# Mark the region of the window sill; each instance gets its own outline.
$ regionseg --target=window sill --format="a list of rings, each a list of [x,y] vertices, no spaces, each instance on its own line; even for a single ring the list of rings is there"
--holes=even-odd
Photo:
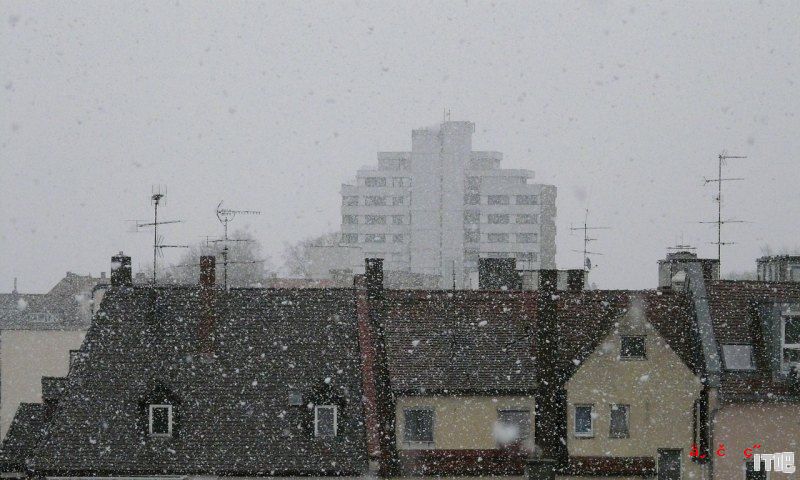
[[[619,360],[622,361],[646,361],[647,359],[647,357],[619,357]]]
[[[574,436],[575,438],[580,439],[592,439],[595,437],[594,433],[589,433],[583,434],[575,433]]]
[[[404,441],[403,446],[410,450],[430,450],[435,449],[435,443],[431,441],[432,442],[420,441]]]

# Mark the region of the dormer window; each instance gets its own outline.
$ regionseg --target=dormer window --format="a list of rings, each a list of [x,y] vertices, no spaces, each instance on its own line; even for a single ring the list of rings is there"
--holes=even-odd
[[[739,345],[729,344],[727,345],[722,345],[723,357],[725,368],[728,370],[753,370],[754,368],[752,356],[752,345],[741,344]]]
[[[646,344],[644,336],[622,336],[621,339],[620,358],[626,360],[641,360],[646,358]]]
[[[166,404],[151,404],[149,407],[149,416],[148,431],[151,436],[172,436],[173,428],[173,409],[172,405]]]
[[[338,423],[337,414],[337,406],[333,405],[317,405],[315,408],[315,418],[314,422],[315,426],[315,437],[335,437],[337,434]]]
[[[782,359],[785,367],[792,365],[800,365],[800,316],[787,316],[782,319],[781,331],[782,343]]]

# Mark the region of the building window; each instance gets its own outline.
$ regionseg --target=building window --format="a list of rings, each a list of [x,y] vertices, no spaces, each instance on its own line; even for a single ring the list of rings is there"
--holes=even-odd
[[[467,243],[479,243],[480,241],[480,234],[481,233],[477,232],[466,231],[465,233],[464,231],[464,242]]]
[[[508,233],[489,233],[487,236],[487,243],[508,243],[509,237]]]
[[[470,189],[479,189],[481,185],[481,178],[479,177],[467,177],[467,188]]]
[[[516,205],[534,205],[538,204],[538,199],[537,195],[516,195]]]
[[[536,262],[538,257],[536,253],[534,252],[521,252],[516,254],[516,258],[518,261],[527,262]]]
[[[392,218],[392,223],[395,225],[403,225],[404,223],[404,216],[402,215],[393,215]]]
[[[487,198],[487,205],[509,205],[509,196],[505,195],[489,195]]]
[[[516,233],[516,239],[517,243],[535,243],[538,239],[538,235],[535,233]]]
[[[290,391],[288,395],[288,402],[290,406],[303,406],[303,397],[301,392],[297,391]]]
[[[337,406],[333,405],[317,405],[315,408],[315,436],[320,437],[335,437],[337,434]]]
[[[402,196],[393,196],[392,199],[392,205],[397,206],[405,205],[404,204],[404,197]]]
[[[365,224],[370,225],[382,224],[386,224],[386,218],[385,216],[377,215],[366,215],[365,218]]]
[[[488,224],[509,224],[509,214],[488,214]]]
[[[370,206],[385,206],[386,204],[386,197],[384,196],[366,196],[365,199],[365,205]]]
[[[358,224],[358,216],[356,215],[343,215],[342,218],[342,223],[345,224]]]
[[[393,237],[393,242],[396,243],[404,243],[404,235],[402,234],[394,234]]]
[[[629,405],[612,404],[611,407],[610,430],[610,438],[629,438]]]
[[[357,206],[359,203],[359,197],[357,196],[343,196],[343,204],[347,206]]]
[[[622,336],[621,340],[620,359],[646,359],[646,345],[644,336]]]
[[[574,433],[576,437],[591,437],[594,435],[593,428],[593,405],[576,405],[574,409]]]
[[[411,179],[407,177],[393,177],[392,180],[392,186],[395,187],[410,187],[411,183]]]
[[[365,187],[386,187],[386,177],[365,177]]]
[[[364,242],[367,243],[385,243],[386,238],[384,234],[368,234],[364,236]]]
[[[727,370],[750,370],[754,369],[752,354],[752,345],[723,345],[722,347],[724,364]]]
[[[464,224],[478,224],[480,221],[480,212],[472,210],[468,210],[464,212]]]
[[[782,340],[783,362],[786,367],[792,364],[800,364],[800,316],[782,317]]]
[[[434,439],[434,413],[433,409],[427,408],[410,408],[404,410],[404,441],[410,443],[433,443]]]
[[[173,428],[173,416],[172,405],[166,404],[151,404],[149,407],[149,414],[148,431],[151,436],[171,436]]]
[[[358,243],[358,236],[357,234],[349,233],[344,233],[346,234],[342,234],[342,243],[347,244],[354,244]]]
[[[746,463],[745,472],[745,480],[769,480],[768,473],[765,469],[763,463],[760,467],[759,471],[754,471],[754,462],[751,460]]]
[[[479,205],[480,203],[480,195],[478,194],[466,194],[464,197],[464,204],[467,205]]]
[[[496,435],[498,442],[502,444],[506,444],[520,442],[525,442],[530,437],[531,427],[531,418],[530,411],[526,409],[508,409],[508,410],[498,410],[498,435]]]
[[[538,224],[538,215],[534,214],[517,214],[516,217],[516,224]]]

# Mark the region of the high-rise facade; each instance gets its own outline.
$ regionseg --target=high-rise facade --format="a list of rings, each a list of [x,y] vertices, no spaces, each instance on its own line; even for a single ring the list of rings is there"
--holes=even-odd
[[[386,269],[440,276],[441,288],[473,288],[477,286],[478,258],[516,258],[518,269],[555,268],[555,241],[556,189],[553,185],[534,184],[532,170],[500,168],[502,152],[472,150],[473,122],[445,121],[437,127],[412,130],[411,152],[378,152],[378,166],[360,169],[354,182],[342,185],[342,244],[359,245],[365,258],[383,258]]]

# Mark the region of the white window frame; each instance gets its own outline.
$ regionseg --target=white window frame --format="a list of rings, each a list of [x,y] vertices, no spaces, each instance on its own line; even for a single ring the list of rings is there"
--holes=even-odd
[[[786,343],[786,331],[785,333],[787,319],[788,320],[800,321],[800,316],[790,315],[785,315],[781,317],[781,344],[780,357],[783,369],[788,371],[791,366],[795,365],[800,367],[800,362],[787,362],[785,364],[783,360],[784,356],[784,350],[787,349],[800,350],[800,343],[794,343],[790,344]]]
[[[647,360],[647,354],[648,348],[646,335],[624,334],[626,335],[620,335],[620,348],[619,359],[622,361],[643,361]],[[623,356],[623,340],[626,338],[641,338],[644,343],[644,354],[641,356]]]
[[[582,438],[593,438],[595,434],[594,429],[595,425],[594,418],[594,414],[595,408],[594,404],[575,404],[573,410],[573,433],[575,437]],[[578,422],[577,421],[577,413],[578,409],[583,407],[588,407],[590,410],[590,428],[589,432],[578,432],[577,429]]]
[[[173,435],[173,406],[169,404],[150,404],[148,411],[148,432],[150,436],[168,437]],[[155,408],[166,408],[168,413],[167,419],[168,421],[168,433],[158,433],[153,431],[154,416],[153,414]]]
[[[338,432],[338,407],[335,405],[316,405],[314,409],[314,429],[315,437],[320,437],[329,438],[336,437]],[[333,435],[320,435],[319,430],[319,413],[320,409],[332,409],[333,413]]]
[[[435,445],[436,431],[436,413],[434,407],[420,406],[413,406],[411,407],[407,407],[403,409],[403,443],[409,446],[431,448]],[[423,440],[412,440],[406,438],[407,430],[406,421],[407,423],[407,414],[411,411],[425,411],[431,413],[431,441]]]
[[[614,439],[627,439],[631,437],[630,432],[631,428],[630,421],[630,404],[610,404],[609,423],[609,438]],[[625,421],[625,425],[627,429],[624,435],[620,434],[616,434],[611,430],[613,425],[613,413],[615,410],[616,406],[616,411],[620,411],[621,406],[624,411]]]

